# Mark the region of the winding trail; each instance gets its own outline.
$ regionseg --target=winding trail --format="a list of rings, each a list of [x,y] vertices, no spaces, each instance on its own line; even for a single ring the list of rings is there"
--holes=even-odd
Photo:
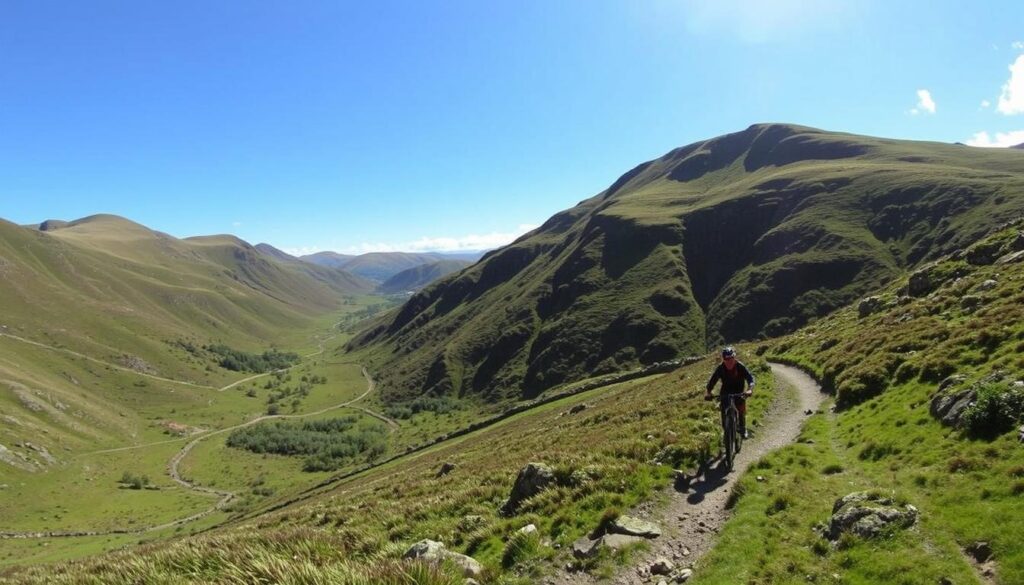
[[[101,365],[129,373],[148,378],[169,383],[207,389],[216,389],[215,387],[186,381],[177,380],[146,373],[127,367],[102,360],[65,348],[58,347],[31,340],[5,332],[0,332],[0,337],[5,337],[23,343],[48,350],[67,354],[76,357]]]
[[[312,412],[300,414],[272,415],[264,415],[239,424],[209,432],[194,438],[185,445],[170,460],[167,467],[168,476],[176,483],[189,490],[219,498],[210,508],[188,516],[157,525],[128,529],[119,528],[97,531],[54,531],[32,532],[0,532],[0,539],[21,539],[102,536],[120,534],[138,535],[163,530],[200,519],[222,508],[235,498],[236,493],[198,485],[182,477],[178,468],[182,461],[196,445],[208,438],[271,419],[298,419],[323,414],[330,411],[345,408],[355,408],[368,414],[375,415],[371,410],[351,406],[375,391],[376,383],[364,366],[361,372],[367,381],[367,389],[360,395],[347,401]],[[138,448],[143,446],[136,446],[103,451],[110,452]],[[376,415],[377,418],[397,424],[382,415]],[[164,441],[152,444],[161,444],[183,439],[176,439],[171,441]]]
[[[734,462],[734,469],[730,474],[720,462],[712,468],[711,461],[699,475],[688,482],[680,481],[670,490],[670,501],[665,508],[646,513],[643,506],[633,514],[640,516],[648,515],[667,532],[663,537],[651,542],[650,550],[635,560],[634,566],[619,570],[611,582],[617,585],[652,584],[651,577],[642,571],[658,557],[671,558],[677,565],[688,566],[696,562],[712,548],[717,534],[731,515],[725,506],[733,485],[750,465],[768,453],[791,443],[797,439],[808,410],[816,411],[825,396],[816,381],[798,368],[770,362],[777,384],[776,395],[754,437],[744,443]],[[561,572],[544,583],[563,585],[608,583],[584,572]],[[781,385],[787,385],[795,390],[795,394],[782,391]]]

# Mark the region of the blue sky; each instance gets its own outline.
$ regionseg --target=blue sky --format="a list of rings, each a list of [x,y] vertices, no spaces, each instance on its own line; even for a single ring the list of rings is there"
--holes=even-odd
[[[111,212],[177,236],[228,233],[295,252],[478,248],[496,245],[604,188],[633,166],[685,144],[767,121],[792,122],[836,130],[900,138],[996,144],[1024,141],[1024,2],[891,2],[875,0],[563,1],[245,2],[5,1],[0,7],[0,217],[22,224]]]

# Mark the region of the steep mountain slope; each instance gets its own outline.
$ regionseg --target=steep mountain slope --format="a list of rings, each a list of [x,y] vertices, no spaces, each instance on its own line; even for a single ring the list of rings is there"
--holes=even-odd
[[[605,191],[559,214],[509,246],[489,253],[476,265],[413,296],[400,310],[378,321],[350,344],[352,350],[368,350],[382,374],[382,390],[395,398],[428,392],[493,397],[531,396],[567,380],[703,351],[710,344],[785,333],[900,275],[905,269],[964,245],[995,224],[1024,210],[1024,158],[1016,151],[865,137],[772,123],[683,147],[630,170]]]
[[[377,290],[382,293],[389,294],[418,290],[443,277],[467,267],[473,263],[462,260],[442,260],[433,263],[416,266],[395,274],[380,285]]]
[[[258,251],[275,259],[281,261],[302,261],[297,257],[293,256],[269,244],[263,243],[259,243],[254,246]]]

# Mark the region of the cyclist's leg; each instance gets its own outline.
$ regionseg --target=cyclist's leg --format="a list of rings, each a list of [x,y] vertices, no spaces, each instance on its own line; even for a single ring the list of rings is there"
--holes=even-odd
[[[740,432],[745,439],[747,437],[746,422],[746,402],[745,398],[740,397],[736,399],[736,404],[739,414],[739,428]]]

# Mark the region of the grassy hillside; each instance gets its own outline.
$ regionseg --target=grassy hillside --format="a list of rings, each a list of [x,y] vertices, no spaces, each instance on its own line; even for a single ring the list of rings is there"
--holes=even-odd
[[[1024,222],[969,247],[966,252],[939,260],[859,306],[848,307],[786,338],[767,344],[765,355],[802,365],[836,393],[837,412],[816,415],[805,430],[802,443],[788,447],[760,463],[754,473],[767,479],[763,482],[744,480],[734,522],[723,532],[721,543],[697,577],[699,583],[771,582],[917,583],[1024,583],[1024,450],[1018,428],[1024,421],[1024,256]],[[918,507],[921,519],[912,530],[895,531],[879,539],[843,538],[835,546],[811,528],[828,521],[834,500],[855,491],[876,491]],[[968,549],[976,542],[990,543],[992,563],[972,562]],[[939,409],[944,397],[963,397],[961,417],[942,421],[952,410]],[[1016,262],[997,262],[1008,254],[1015,254]]]
[[[463,269],[471,265],[471,262],[462,260],[442,260],[420,265],[402,271],[387,279],[377,288],[378,292],[385,294],[392,294],[418,290],[452,273]]]
[[[14,581],[55,583],[91,579],[109,583],[156,582],[170,578],[216,582],[245,582],[462,583],[462,578],[400,580],[398,557],[410,541],[439,537],[452,548],[471,554],[489,567],[486,582],[531,583],[534,575],[551,570],[547,562],[555,553],[550,547],[535,547],[511,554],[506,544],[520,527],[533,522],[545,537],[567,550],[574,539],[595,529],[605,519],[648,498],[672,477],[672,467],[691,466],[706,452],[717,449],[717,416],[712,406],[699,399],[710,359],[667,375],[650,377],[594,390],[514,416],[501,423],[307,494],[308,501],[213,533],[65,565],[9,572],[8,577]],[[519,468],[530,461],[543,461],[556,469],[558,487],[526,502],[511,517],[498,513]],[[761,415],[771,396],[771,379],[765,378],[764,390],[752,404],[752,419]],[[455,463],[455,470],[442,476],[437,473],[443,462]],[[760,376],[767,370],[763,362],[750,362]]]
[[[270,260],[247,244],[228,235],[180,240],[115,216],[94,216],[71,222],[47,222],[40,231],[0,221],[0,303],[4,308],[0,323],[0,337],[4,358],[0,362],[0,385],[11,391],[3,395],[5,414],[24,424],[11,427],[14,435],[38,434],[37,445],[59,454],[88,446],[132,439],[139,427],[141,412],[166,415],[176,406],[186,410],[207,399],[201,395],[241,375],[216,366],[219,357],[201,349],[205,344],[224,343],[236,349],[261,352],[273,346],[309,351],[312,333],[326,329],[334,315],[368,289],[367,282],[342,272],[301,263],[282,263]]]
[[[785,125],[755,125],[747,130],[683,147],[629,171],[605,191],[557,215],[511,245],[487,254],[478,264],[415,295],[403,307],[360,334],[349,347],[373,358],[387,395],[400,399],[427,393],[485,397],[490,400],[533,396],[565,381],[700,352],[710,345],[785,333],[851,301],[920,264],[965,245],[997,223],[1024,212],[1024,158],[1019,151],[872,138]]]

